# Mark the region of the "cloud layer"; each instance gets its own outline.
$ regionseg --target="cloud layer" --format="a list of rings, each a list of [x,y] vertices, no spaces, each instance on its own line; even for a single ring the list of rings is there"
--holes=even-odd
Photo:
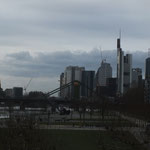
[[[30,85],[29,90],[37,90],[50,91],[50,89],[53,89],[59,86],[59,75],[64,71],[67,66],[72,65],[84,66],[87,70],[92,70],[97,71],[97,70],[101,63],[102,59],[106,59],[111,65],[113,69],[113,76],[116,76],[116,54],[117,56],[116,50],[108,50],[102,51],[102,53],[97,49],[96,48],[89,52],[83,51],[78,51],[74,52],[68,51],[53,52],[49,53],[44,52],[31,54],[29,51],[25,51],[14,53],[10,53],[6,55],[2,60],[1,58],[0,67],[0,74],[2,81],[4,89],[5,88],[16,86],[22,86],[22,87],[26,85],[30,78],[33,78],[32,84]],[[147,52],[138,51],[133,53],[133,67],[138,67],[142,68],[143,72],[143,76],[144,74],[145,59],[147,56]]]
[[[114,50],[102,51],[102,53],[97,49],[96,48],[89,52],[84,51],[84,52],[77,51],[79,52],[64,51],[49,53],[36,53],[32,56],[29,51],[24,51],[16,53],[7,54],[3,60],[2,60],[0,68],[2,74],[21,77],[55,77],[60,75],[60,73],[64,71],[66,66],[72,65],[76,66],[85,66],[86,69],[90,70],[94,70],[96,71],[100,65],[102,59],[106,59],[106,61],[110,63],[113,68],[113,72],[115,76],[116,70],[116,50]],[[139,67],[143,69],[144,72],[144,65],[146,56],[147,58],[147,53],[138,51],[133,53],[133,67]]]
[[[124,1],[116,0],[112,1],[110,0],[81,0],[83,1],[75,0],[33,0],[21,0],[23,1],[15,0],[11,1],[7,0],[0,0],[1,5],[0,6],[0,48],[8,51],[13,49],[18,50],[18,49],[22,50],[29,49],[32,51],[41,51],[39,50],[49,51],[71,49],[85,49],[89,50],[98,45],[102,45],[106,49],[112,49],[116,47],[115,41],[118,34],[118,30],[122,28],[124,43],[124,48],[128,50],[144,50],[149,47],[150,35],[149,31],[150,21],[149,17],[150,9],[149,10],[150,0],[122,0]]]
[[[43,90],[48,90],[58,85],[58,81],[60,73],[63,72],[66,66],[71,65],[85,66],[88,69],[96,71],[100,65],[101,59],[101,52],[96,47],[94,50],[90,51],[94,47],[102,46],[105,51],[103,51],[103,59],[106,58],[108,63],[109,61],[113,68],[113,75],[116,76],[116,51],[111,49],[116,49],[116,39],[118,36],[118,30],[122,28],[122,46],[125,51],[129,51],[133,53],[133,66],[142,68],[144,73],[144,61],[147,55],[145,51],[149,48],[150,38],[150,31],[149,33],[150,21],[149,17],[150,11],[149,7],[150,1],[148,0],[103,0],[49,0],[12,0],[14,1],[6,0],[0,0],[0,55],[0,76],[3,80],[2,81],[4,87],[24,85],[32,77],[36,80],[31,89],[35,89],[40,88],[36,85],[43,85]]]

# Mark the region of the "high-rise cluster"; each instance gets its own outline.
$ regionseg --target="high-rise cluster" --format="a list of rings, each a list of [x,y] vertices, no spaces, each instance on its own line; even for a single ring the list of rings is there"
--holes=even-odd
[[[142,74],[142,69],[140,68],[132,68],[132,54],[126,54],[125,56],[124,52],[121,47],[121,38],[118,38],[117,41],[117,71],[116,77],[112,77],[112,69],[111,64],[107,63],[106,60],[101,60],[101,65],[98,69],[96,73],[96,75],[94,70],[88,71],[83,67],[71,66],[66,67],[65,71],[61,74],[60,79],[60,87],[69,83],[76,80],[80,82],[81,84],[79,96],[82,97],[88,97],[92,96],[93,93],[90,91],[97,91],[98,95],[102,95],[111,97],[120,96],[124,95],[130,88],[135,88],[140,87],[143,85]],[[146,60],[146,64],[145,83],[145,97],[150,100],[150,58],[149,58],[147,59]],[[73,97],[74,93],[74,88],[75,87],[71,86],[60,91],[60,96],[63,97]],[[84,85],[86,86],[81,86]]]
[[[64,73],[61,74],[60,79],[60,86],[66,85],[67,84],[73,81],[79,81],[83,85],[85,86],[80,86],[79,89],[80,87],[78,95],[83,97],[87,97],[92,96],[92,90],[94,90],[94,83],[95,75],[95,71],[88,71],[84,69],[86,68],[82,67],[74,66],[69,66],[65,69]],[[60,91],[60,96],[63,97],[73,98],[75,94],[74,91],[75,93],[74,86],[72,85],[70,86],[69,86],[65,88]]]

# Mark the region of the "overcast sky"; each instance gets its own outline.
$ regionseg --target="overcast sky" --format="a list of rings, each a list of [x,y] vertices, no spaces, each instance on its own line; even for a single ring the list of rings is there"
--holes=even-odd
[[[149,31],[150,23],[150,8],[149,10],[150,0],[58,0],[11,0],[0,0],[0,74],[2,82],[2,87],[25,86],[30,78],[34,78],[30,85],[29,89],[34,90],[40,90],[47,91],[58,86],[58,78],[60,73],[64,70],[65,66],[71,65],[77,65],[86,66],[87,69],[97,69],[100,62],[100,57],[98,49],[101,46],[104,52],[110,50],[108,53],[107,60],[111,62],[112,66],[116,66],[116,53],[112,50],[116,50],[116,39],[119,33],[120,27],[122,31],[122,47],[125,52],[134,53],[135,56],[140,56],[135,58],[133,64],[143,68],[144,64],[144,58],[146,58],[147,50],[150,46],[150,29]],[[110,51],[114,54],[114,58],[109,58]]]

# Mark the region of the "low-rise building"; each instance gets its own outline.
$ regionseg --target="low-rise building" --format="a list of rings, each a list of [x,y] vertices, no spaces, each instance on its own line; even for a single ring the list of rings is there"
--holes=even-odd
[[[135,88],[143,86],[142,85],[142,69],[140,68],[133,68],[132,71],[132,86],[131,87]]]
[[[5,93],[6,97],[8,97],[12,98],[13,96],[13,89],[5,89]]]
[[[19,98],[23,97],[23,88],[21,87],[13,87],[12,91],[13,93],[13,98]]]

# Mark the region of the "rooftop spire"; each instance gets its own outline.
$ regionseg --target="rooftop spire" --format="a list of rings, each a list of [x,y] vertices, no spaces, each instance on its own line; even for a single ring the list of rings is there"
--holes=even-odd
[[[117,41],[117,48],[121,48],[120,43],[120,38],[118,38]]]
[[[119,31],[119,38],[117,40],[117,48],[121,48],[121,28]]]
[[[150,48],[148,48],[148,57],[150,57]]]
[[[119,34],[119,38],[121,41],[121,29],[120,27]]]

